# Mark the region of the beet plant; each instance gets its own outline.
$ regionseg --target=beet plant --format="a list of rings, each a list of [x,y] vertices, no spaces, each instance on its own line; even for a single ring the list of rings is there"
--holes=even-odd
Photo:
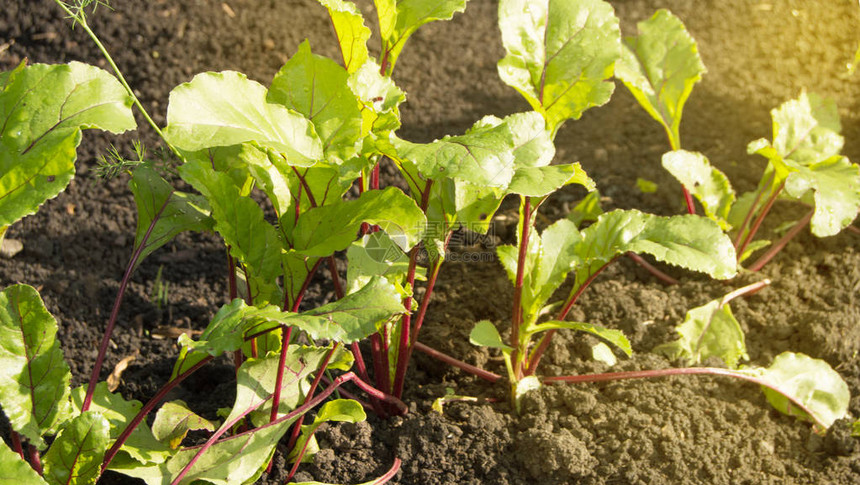
[[[834,103],[804,92],[772,111],[773,140],[759,139],[748,144],[747,152],[765,157],[767,164],[755,190],[738,196],[724,173],[712,166],[704,154],[682,150],[679,131],[682,109],[694,86],[705,72],[696,44],[679,19],[667,11],[661,10],[650,19],[639,24],[639,36],[625,38],[623,55],[615,73],[646,111],[665,127],[672,150],[663,156],[662,165],[683,185],[689,212],[695,213],[692,197],[700,201],[706,215],[732,234],[739,262],[743,262],[756,251],[769,248],[747,267],[757,272],[808,225],[816,237],[832,236],[849,227],[860,209],[860,167],[840,154],[844,142],[838,112]],[[785,234],[774,242],[756,238],[764,220],[776,201],[788,201],[809,208],[800,218],[783,226]]]

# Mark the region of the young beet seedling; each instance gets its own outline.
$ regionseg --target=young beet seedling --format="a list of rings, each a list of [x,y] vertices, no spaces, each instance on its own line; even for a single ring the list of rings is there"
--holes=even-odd
[[[673,150],[663,156],[662,165],[683,184],[690,213],[694,211],[690,194],[699,200],[707,216],[717,222],[724,230],[733,232],[738,261],[743,262],[757,250],[771,247],[747,268],[757,272],[808,224],[816,237],[832,236],[851,226],[860,208],[860,167],[839,154],[844,142],[835,103],[805,93],[772,111],[773,125],[773,141],[762,139],[749,143],[748,152],[764,156],[768,162],[756,190],[737,197],[725,175],[710,164],[703,154],[682,150],[678,131],[683,105],[705,70],[693,39],[689,36],[680,20],[663,9],[650,19],[639,24],[639,36],[625,39],[625,52],[615,72],[647,112],[665,127]],[[754,239],[776,200],[796,201],[811,208],[799,220],[789,225],[784,235],[775,242]]]

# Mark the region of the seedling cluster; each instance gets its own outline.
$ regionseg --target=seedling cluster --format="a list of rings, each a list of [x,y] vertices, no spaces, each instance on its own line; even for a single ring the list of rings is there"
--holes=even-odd
[[[522,395],[544,384],[683,374],[734,376],[761,385],[775,408],[811,421],[822,430],[847,413],[848,387],[827,364],[800,354],[781,354],[768,369],[742,367],[744,336],[727,303],[734,297],[762,289],[763,281],[691,311],[677,331],[682,338],[656,351],[697,364],[709,356],[723,358],[729,369],[699,367],[583,376],[540,377],[536,371],[558,329],[594,334],[629,356],[633,349],[622,331],[566,319],[573,305],[606,266],[624,255],[642,255],[717,279],[732,279],[747,256],[763,244],[753,239],[774,201],[785,197],[813,208],[785,234],[788,239],[809,223],[817,236],[832,235],[851,224],[860,205],[860,169],[838,153],[843,145],[834,105],[806,93],[774,111],[774,141],[754,141],[749,148],[770,161],[757,191],[736,199],[725,177],[698,154],[682,151],[679,131],[682,106],[704,70],[693,42],[679,20],[664,10],[640,26],[640,37],[622,40],[613,8],[603,0],[500,0],[499,21],[506,55],[498,64],[499,76],[527,100],[533,111],[478,120],[468,131],[423,144],[399,138],[399,106],[407,99],[391,78],[407,39],[425,23],[449,19],[465,8],[467,0],[375,1],[381,42],[378,59],[366,47],[372,34],[355,4],[345,0],[318,0],[330,15],[342,57],[336,61],[313,53],[305,41],[266,87],[234,71],[201,73],[171,91],[165,127],[154,124],[87,22],[87,7],[100,1],[54,1],[101,49],[114,72],[75,62],[64,65],[27,64],[0,74],[1,163],[0,234],[70,184],[83,128],[119,133],[135,129],[133,105],[153,127],[176,161],[178,174],[195,192],[179,192],[150,162],[107,164],[128,171],[138,216],[133,252],[123,277],[88,384],[73,390],[57,337],[57,324],[32,286],[13,285],[0,292],[0,403],[12,426],[11,447],[0,446],[0,463],[8,478],[30,483],[93,483],[108,468],[153,484],[253,483],[270,467],[278,442],[286,440],[292,477],[307,451],[315,449],[314,433],[325,421],[361,421],[367,409],[385,418],[407,412],[402,400],[412,353],[418,349],[493,382],[503,378],[421,345],[418,339],[453,234],[462,227],[485,233],[505,196],[520,201],[516,244],[498,247],[497,255],[515,288],[510,326],[481,320],[470,335],[474,343],[502,351],[515,411]],[[149,402],[127,401],[98,381],[127,286],[140,262],[185,230],[216,232],[224,242],[229,299],[197,338],[182,334],[172,377]],[[595,205],[597,188],[578,163],[554,163],[554,138],[563,124],[610,100],[613,74],[624,82],[647,111],[665,127],[672,148],[662,162],[684,185],[689,214],[663,218],[631,209],[603,212]],[[162,402],[169,392],[205,364],[225,354],[236,364],[236,400],[219,422],[199,416],[182,401]],[[573,183],[592,193],[568,216],[538,232],[534,224],[540,208],[554,192]],[[330,269],[336,301],[315,308],[303,303],[311,280],[323,264]],[[409,189],[380,186],[379,163],[394,163]],[[566,298],[552,303],[553,294],[570,278],[573,284]],[[786,243],[781,240],[750,269],[757,270]],[[373,483],[384,483],[396,475],[400,461],[395,460],[390,471]],[[345,255],[348,270],[339,275],[335,259]],[[206,434],[202,442],[187,438],[192,429]],[[703,205],[706,217],[695,215],[694,197]],[[327,400],[335,391],[354,398]],[[305,414],[316,409],[313,421],[305,425]]]

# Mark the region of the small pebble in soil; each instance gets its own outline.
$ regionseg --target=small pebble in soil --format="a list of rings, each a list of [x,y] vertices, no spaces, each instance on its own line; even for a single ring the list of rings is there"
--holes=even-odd
[[[7,239],[2,240],[2,246],[0,246],[0,255],[4,258],[8,259],[12,258],[23,250],[23,244],[21,241],[14,239]]]

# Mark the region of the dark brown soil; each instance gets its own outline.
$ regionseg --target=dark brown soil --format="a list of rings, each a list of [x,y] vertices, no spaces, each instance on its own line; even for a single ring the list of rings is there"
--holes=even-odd
[[[774,412],[756,387],[714,378],[682,378],[545,388],[528,399],[524,418],[514,418],[506,404],[451,403],[440,416],[429,407],[448,387],[463,395],[504,398],[505,387],[486,384],[417,354],[407,395],[413,411],[404,418],[331,427],[319,434],[322,451],[314,463],[300,468],[300,479],[354,484],[382,474],[398,456],[404,462],[396,484],[654,483],[751,484],[769,483],[848,484],[860,482],[860,451],[842,424],[824,439],[811,432],[808,425]],[[708,2],[686,0],[614,0],[625,34],[660,7],[671,8],[695,37],[708,72],[687,103],[682,131],[685,148],[705,152],[742,191],[753,188],[764,162],[745,153],[747,142],[771,135],[769,110],[804,89],[835,98],[841,110],[848,158],[860,161],[860,74],[848,78],[845,67],[856,49],[860,30],[860,7],[852,0],[731,0]],[[335,56],[335,45],[326,11],[313,0],[155,0],[144,2],[114,2],[115,10],[98,9],[91,22],[159,124],[163,125],[168,91],[199,71],[232,69],[266,83],[306,36],[317,53]],[[85,381],[133,242],[135,215],[126,178],[104,182],[93,175],[95,160],[111,142],[128,151],[131,139],[87,134],[80,150],[78,175],[67,191],[10,230],[8,237],[23,241],[25,250],[10,260],[0,260],[0,286],[21,282],[37,286],[60,325],[60,336],[77,385]],[[744,328],[752,364],[765,365],[778,353],[789,349],[824,359],[840,371],[852,391],[851,415],[860,417],[860,236],[848,233],[822,240],[803,234],[763,271],[774,283],[770,288],[733,306]],[[485,114],[503,115],[528,109],[524,101],[496,77],[495,64],[502,56],[494,0],[471,0],[466,12],[450,22],[427,25],[416,33],[402,55],[394,78],[409,95],[400,136],[420,142],[461,132]],[[146,401],[169,376],[176,345],[150,336],[158,324],[201,329],[226,298],[224,252],[217,238],[205,235],[184,235],[145,262],[134,276],[104,373],[125,356],[139,351],[119,390],[127,397]],[[607,199],[605,205],[673,215],[683,209],[678,185],[659,166],[660,155],[668,149],[661,129],[620,85],[611,102],[566,125],[558,135],[559,161],[581,161]],[[636,353],[612,370],[662,368],[671,363],[648,352],[656,345],[673,339],[673,328],[687,311],[758,277],[745,275],[726,285],[676,271],[683,283],[665,288],[632,262],[622,261],[605,272],[576,308],[573,318],[621,329],[630,337]],[[508,320],[511,290],[497,262],[446,264],[421,340],[465,360],[502,373],[501,360],[468,344],[468,331],[477,319]],[[105,66],[82,30],[71,31],[59,8],[48,0],[6,0],[0,12],[0,69],[7,70],[24,58],[45,63],[79,60]],[[189,381],[177,395],[208,416],[231,401],[227,369],[215,366]],[[569,374],[606,370],[590,359],[589,340],[577,335],[559,335],[545,361],[545,374]],[[158,309],[150,298],[160,265],[170,286],[168,309]],[[565,190],[547,208],[548,218],[557,217],[583,194]],[[322,277],[313,289],[313,301],[331,298],[330,284]],[[642,194],[634,186],[638,176],[658,183],[657,193]],[[283,483],[283,460],[277,460],[274,471],[260,483]],[[143,122],[138,135],[154,150],[158,143]],[[100,483],[137,483],[113,474]],[[787,218],[800,216],[788,206],[779,213]],[[369,1],[359,2],[367,18],[372,18]]]

